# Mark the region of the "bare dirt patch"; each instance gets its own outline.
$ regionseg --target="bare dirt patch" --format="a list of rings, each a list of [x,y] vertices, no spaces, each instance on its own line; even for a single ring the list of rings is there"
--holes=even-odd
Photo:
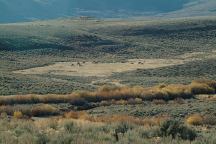
[[[165,67],[175,65],[183,64],[184,62],[183,60],[175,59],[131,59],[124,63],[119,62],[115,63],[107,63],[87,62],[59,62],[55,64],[47,66],[41,67],[37,67],[29,69],[14,71],[14,73],[30,75],[28,74],[50,74],[56,75],[77,76],[81,76],[86,77],[91,76],[104,77],[112,75],[114,73],[118,73],[140,69],[152,69],[161,67]]]

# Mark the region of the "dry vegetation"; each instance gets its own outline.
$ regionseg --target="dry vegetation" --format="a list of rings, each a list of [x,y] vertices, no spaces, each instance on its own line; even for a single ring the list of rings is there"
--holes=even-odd
[[[127,116],[119,115],[115,115],[108,117],[99,117],[95,118],[90,116],[83,112],[69,112],[71,113],[66,113],[65,118],[59,117],[54,118],[40,119],[35,121],[19,119],[21,117],[16,117],[9,120],[4,116],[0,121],[1,124],[0,129],[4,132],[0,134],[1,142],[10,144],[15,143],[32,143],[37,144],[44,143],[48,143],[52,144],[61,143],[69,144],[73,143],[78,144],[85,144],[88,138],[88,143],[134,143],[163,144],[167,143],[171,141],[177,143],[183,143],[188,144],[195,143],[199,141],[204,141],[209,143],[208,137],[197,138],[197,132],[189,127],[186,126],[179,122],[173,120],[169,120],[169,117],[163,116],[165,117],[146,118],[144,119]]]
[[[23,144],[72,144],[70,143],[79,144],[83,144],[90,143],[88,144],[101,143],[105,144],[116,143],[135,143],[139,144],[143,143],[154,144],[156,143],[161,144],[165,144],[171,141],[177,143],[191,144],[191,140],[195,140],[194,143],[198,142],[201,139],[193,139],[196,138],[195,132],[188,128],[178,123],[170,121],[170,123],[164,123],[160,126],[152,127],[148,127],[138,126],[128,122],[120,122],[110,124],[104,123],[95,123],[79,120],[56,118],[51,118],[34,121],[30,121],[21,119],[11,119],[10,121],[6,118],[2,118],[4,119],[0,119],[0,130],[1,128],[0,139],[1,143],[14,144],[18,143]],[[169,137],[174,131],[174,137],[182,133],[182,129],[184,131],[184,135],[177,139]],[[208,138],[204,136],[201,140],[207,142]],[[175,126],[179,129],[174,129],[173,125]]]
[[[20,113],[23,115],[30,117],[34,116],[39,117],[45,116],[56,115],[60,113],[59,109],[57,109],[57,108],[47,104],[40,104],[38,105],[34,105],[30,106],[22,105],[17,106],[11,105],[0,106],[0,113],[6,113],[8,115],[13,115],[15,117],[19,117]]]
[[[69,119],[74,119],[83,120],[87,121],[94,122],[111,123],[109,124],[119,122],[121,123],[125,122],[134,124],[138,125],[147,126],[158,126],[162,124],[164,122],[169,119],[169,116],[163,116],[153,117],[145,118],[141,118],[125,115],[117,115],[103,116],[99,116],[95,117],[90,115],[85,112],[78,112],[70,111],[72,112],[65,113],[63,117]]]
[[[198,114],[194,114],[189,116],[186,118],[186,123],[190,125],[196,125],[194,126],[203,125],[215,125],[216,123],[216,116],[214,115],[208,115],[210,114],[204,115]]]
[[[66,111],[77,110],[86,110],[91,109],[96,107],[116,105],[137,105],[142,104],[146,101],[150,101],[156,105],[165,105],[171,100],[177,104],[183,104],[185,99],[189,99],[194,98],[198,94],[210,94],[215,93],[216,87],[216,81],[198,80],[200,81],[194,81],[188,85],[181,85],[177,84],[167,85],[162,84],[158,86],[148,88],[138,87],[112,87],[104,86],[93,92],[78,92],[66,95],[26,95],[8,96],[4,96],[0,97],[0,113],[5,113],[15,117],[19,117],[18,112],[27,117],[39,117],[59,115]],[[91,117],[84,115],[81,116],[86,118],[84,119],[90,119],[90,121],[103,121],[104,118],[108,121],[115,121],[116,117],[98,118],[95,120]],[[196,118],[192,117],[187,120],[187,123],[192,124],[196,124]],[[71,106],[63,110],[56,104],[67,104]],[[142,120],[134,120],[135,123],[146,123]],[[120,116],[124,119],[131,119],[130,117]],[[79,116],[76,117],[80,118],[80,116]]]
[[[194,114],[190,116],[186,119],[187,124],[192,125],[201,125],[202,124],[204,119],[203,116],[202,116],[198,114]]]
[[[143,101],[164,100],[166,101],[181,98],[185,99],[189,98],[193,98],[196,94],[211,94],[215,93],[216,87],[216,81],[198,80],[200,81],[193,81],[191,84],[187,85],[171,84],[173,85],[161,85],[149,88],[137,87],[103,87],[94,92],[84,92],[74,93],[67,95],[28,95],[6,96],[1,96],[0,99],[0,104],[3,105],[24,104],[49,103],[68,103],[77,104],[82,103],[88,102],[86,103],[93,102],[100,102],[112,100],[127,100],[136,99],[136,101],[140,101],[141,98]]]
[[[208,139],[208,137],[203,134],[203,137],[200,137],[201,133],[197,133],[205,126],[216,126],[215,117],[213,114],[193,114],[189,113],[181,118],[177,121],[169,113],[145,116],[136,116],[128,114],[97,114],[93,114],[88,111],[73,111],[69,108],[67,112],[60,111],[60,107],[61,103],[79,106],[88,105],[93,103],[95,106],[124,105],[129,105],[134,106],[148,102],[156,107],[173,103],[174,106],[184,104],[191,100],[185,100],[187,99],[196,98],[196,94],[210,94],[215,93],[216,87],[216,81],[199,80],[187,85],[174,84],[170,85],[162,84],[158,86],[148,88],[138,87],[112,87],[104,86],[93,92],[86,92],[74,93],[67,95],[46,95],[4,96],[0,97],[1,106],[0,107],[1,119],[6,120],[0,128],[7,124],[7,129],[12,127],[12,133],[8,133],[4,131],[6,135],[0,135],[0,138],[7,137],[1,141],[8,143],[17,143],[17,138],[20,141],[25,141],[28,143],[35,141],[34,143],[85,143],[87,139],[92,143],[143,143],[144,140],[147,143],[155,143],[164,144],[170,142],[170,141],[178,143],[195,143],[201,140],[210,143],[214,138]],[[15,137],[12,142],[7,142],[11,139],[8,137]],[[47,116],[53,116],[57,115],[48,119]],[[21,124],[18,122],[25,122],[25,124]],[[183,122],[185,120],[187,127]],[[14,132],[16,136],[12,136]],[[38,118],[40,117],[46,117],[46,118]]]
[[[68,21],[66,26],[63,21],[61,25],[50,22],[40,27],[40,21],[37,25],[33,24],[20,26],[2,26],[0,39],[3,51],[0,51],[0,67],[1,71],[0,82],[0,132],[0,143],[15,144],[83,144],[98,144],[122,143],[151,144],[178,144],[215,144],[215,138],[216,116],[215,110],[216,90],[216,81],[198,80],[186,85],[190,81],[198,78],[215,79],[215,20],[211,22],[198,20],[189,22],[180,23],[175,21],[163,22],[158,23],[150,22],[146,27],[144,22],[132,22],[129,26],[127,21],[111,22],[102,22],[98,28],[95,24],[87,23],[87,26],[78,24],[74,21]],[[116,85],[117,87],[104,86],[96,90],[98,86],[104,84]],[[110,76],[107,82],[103,76]],[[152,86],[159,85],[152,87],[138,87],[141,86]],[[83,92],[74,92],[79,90],[86,90]],[[168,84],[157,85],[164,82]],[[111,83],[113,79],[118,80]],[[172,83],[185,83],[183,84],[174,84]],[[204,95],[203,99],[200,95]]]
[[[18,111],[15,111],[13,115],[15,119],[16,118],[19,119],[23,118],[23,116],[22,112]]]

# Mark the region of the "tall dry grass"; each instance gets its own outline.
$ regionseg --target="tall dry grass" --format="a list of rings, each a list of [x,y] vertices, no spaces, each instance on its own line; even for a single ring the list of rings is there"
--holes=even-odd
[[[0,106],[0,113],[6,113],[8,115],[13,115],[18,112],[22,113],[23,115],[31,117],[34,116],[45,116],[58,115],[60,113],[59,109],[53,106],[46,104],[38,104],[40,105],[28,106],[25,105],[21,106],[16,106],[10,105]]]
[[[193,115],[189,115],[186,119],[186,123],[190,125],[196,125],[194,126],[201,125],[216,125],[216,116],[211,114],[202,115],[200,114],[191,114]]]
[[[4,105],[25,104],[31,104],[42,103],[46,104],[53,103],[73,103],[75,102],[79,104],[79,101],[86,102],[86,103],[93,102],[112,101],[110,100],[120,101],[125,100],[127,101],[131,99],[136,99],[136,98],[144,100],[142,101],[164,100],[166,101],[180,98],[184,99],[191,98],[195,95],[198,94],[210,94],[215,93],[216,89],[216,81],[199,80],[197,81],[193,81],[191,84],[187,85],[174,84],[168,85],[162,85],[148,88],[138,87],[119,87],[113,88],[107,87],[103,87],[94,92],[86,92],[74,93],[66,95],[28,95],[6,96],[1,96],[0,99],[0,105]]]
[[[214,94],[216,91],[216,82],[214,81],[209,81],[205,80],[201,81],[202,80],[195,80],[197,81],[193,81],[190,85],[189,84],[191,93],[196,94]]]
[[[100,116],[95,116],[97,117],[92,116],[87,113],[83,111],[82,112],[78,112],[70,111],[72,112],[65,113],[63,117],[69,119],[73,119],[84,120],[92,122],[112,123],[114,122],[118,123],[118,122],[122,123],[123,122],[132,123],[137,125],[148,126],[157,126],[161,125],[161,124],[171,118],[169,116],[165,116],[151,117],[141,118],[125,115],[118,115]]]

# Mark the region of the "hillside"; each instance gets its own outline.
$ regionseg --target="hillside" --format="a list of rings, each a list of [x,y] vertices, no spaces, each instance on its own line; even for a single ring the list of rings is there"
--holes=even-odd
[[[0,86],[2,95],[14,94],[21,93],[25,94],[32,93],[46,94],[47,93],[69,93],[76,90],[94,90],[99,86],[104,84],[117,85],[135,85],[150,86],[162,83],[187,83],[195,79],[206,78],[214,79],[216,76],[214,72],[215,58],[215,43],[216,19],[213,17],[206,17],[197,19],[176,19],[160,21],[159,20],[149,21],[99,21],[91,20],[85,21],[79,20],[67,19],[48,21],[41,21],[25,23],[0,25],[0,45],[1,63],[0,67],[2,75],[0,78],[2,82]],[[81,68],[75,66],[83,63]],[[107,69],[100,69],[104,67]]]
[[[174,0],[170,1],[158,0],[100,0],[91,0],[91,2],[86,0],[50,0],[51,1],[43,0],[6,0],[0,0],[0,23],[16,22],[29,21],[41,19],[44,20],[48,19],[52,19],[64,17],[71,17],[88,16],[92,16],[98,18],[122,18],[145,17],[167,17],[200,16],[204,16],[215,15],[215,10],[216,2],[213,0]]]
[[[216,51],[216,16],[210,16],[179,18],[170,18],[177,13],[168,12],[169,19],[159,18],[145,19],[141,18],[131,19],[101,19],[65,18],[50,20],[39,20],[31,22],[27,22],[0,24],[0,143],[5,144],[109,144],[121,144],[125,143],[132,144],[172,144],[214,144],[216,131]],[[50,2],[56,3],[60,1],[26,1],[29,5],[37,3],[38,9],[44,4],[44,8],[51,7]],[[185,9],[192,7],[195,12],[199,3],[192,3],[183,7],[186,11],[179,13],[189,12]],[[22,19],[23,15],[33,16],[34,9],[31,13],[18,15],[17,20],[26,20],[29,16]],[[10,1],[0,1],[9,6]],[[132,10],[133,6],[122,5]],[[198,9],[204,11],[204,7],[200,5]],[[44,18],[48,18],[51,14],[47,13]],[[19,6],[26,10],[24,5]],[[94,5],[85,5],[89,8]],[[73,1],[78,3],[85,1]],[[178,9],[182,9],[179,3]],[[194,16],[198,13],[190,13]],[[101,1],[102,6],[105,1]]]
[[[205,16],[209,15],[207,16],[215,15],[216,9],[215,10],[216,1],[212,0],[207,0],[209,1],[203,0],[196,0],[198,1],[193,1],[186,4],[183,9],[178,10],[173,12],[171,12],[167,15],[170,17],[180,17],[197,16]]]

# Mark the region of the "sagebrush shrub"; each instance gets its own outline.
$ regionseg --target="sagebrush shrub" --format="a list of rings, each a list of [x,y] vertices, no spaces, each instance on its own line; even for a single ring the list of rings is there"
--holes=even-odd
[[[125,134],[127,131],[132,129],[132,127],[129,123],[123,122],[124,123],[120,123],[115,130],[116,133],[120,133]]]
[[[204,116],[203,120],[203,124],[210,125],[216,125],[216,116],[212,115],[208,115]]]
[[[123,122],[124,123],[120,123],[117,127],[114,132],[114,136],[116,141],[119,141],[119,134],[123,134],[123,136],[126,132],[127,134],[127,131],[132,129],[133,128],[129,123]]]
[[[174,120],[170,120],[166,122],[162,124],[162,125],[160,129],[160,135],[163,136],[167,137],[170,136],[174,139],[174,138],[179,137],[185,140],[190,140],[190,141],[194,140],[197,136],[196,132],[189,128],[183,125],[179,122]]]

